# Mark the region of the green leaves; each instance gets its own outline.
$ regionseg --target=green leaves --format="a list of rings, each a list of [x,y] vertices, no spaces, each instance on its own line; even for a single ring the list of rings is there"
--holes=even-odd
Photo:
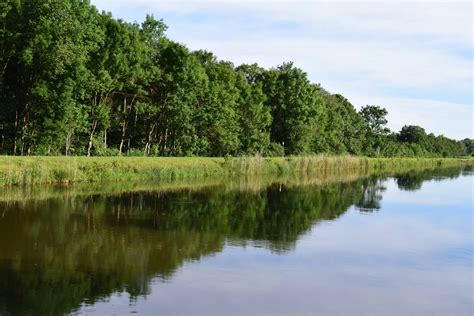
[[[367,105],[362,108],[359,113],[361,116],[366,126],[366,142],[365,151],[371,155],[380,156],[382,147],[384,143],[383,138],[391,132],[386,126],[388,122],[386,118],[388,111],[384,108],[379,106],[373,105]]]
[[[403,142],[416,143],[423,143],[427,135],[424,129],[418,126],[410,125],[409,126],[405,125],[401,130],[399,134],[398,139]]]
[[[421,127],[407,126],[398,134],[391,134],[387,127],[386,110],[379,106],[364,106],[359,113],[344,96],[327,92],[320,86],[311,83],[304,71],[287,62],[267,70],[255,64],[235,66],[230,62],[219,60],[209,51],[191,51],[185,46],[166,38],[167,25],[150,15],[140,24],[115,19],[108,13],[100,13],[86,0],[7,0],[0,3],[0,153],[21,154],[93,154],[141,152],[146,155],[180,156],[187,155],[221,156],[232,155],[290,155],[320,153],[388,156],[423,155],[446,156],[472,154],[472,142],[457,142],[442,136],[427,135]]]
[[[283,145],[287,154],[297,154],[308,153],[312,151],[312,144],[315,137],[314,131],[318,123],[319,116],[322,114],[322,101],[318,96],[314,87],[309,81],[305,72],[298,68],[294,67],[292,63],[285,63],[277,68],[271,69],[263,74],[262,80],[264,93],[267,95],[266,105],[271,109],[273,119],[271,129],[271,141]]]

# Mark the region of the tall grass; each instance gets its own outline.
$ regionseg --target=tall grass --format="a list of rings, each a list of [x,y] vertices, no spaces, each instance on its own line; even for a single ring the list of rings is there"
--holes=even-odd
[[[366,172],[387,171],[396,171],[400,169],[417,168],[430,168],[440,166],[450,166],[468,164],[474,164],[474,160],[470,159],[392,158],[370,158],[347,156],[329,156],[320,155],[316,156],[267,158],[261,157],[226,158],[212,158],[194,157],[190,158],[144,157],[20,157],[0,156],[0,185],[15,185],[60,183],[62,184],[88,182],[108,182],[150,180],[165,180],[199,178],[211,176],[244,175],[272,174],[277,175],[303,174],[312,175],[328,172],[346,172],[352,170],[358,170]]]
[[[118,181],[126,181],[148,179],[168,179],[198,177],[226,173],[222,166],[224,160],[219,158],[158,158],[136,157],[96,157],[92,158],[82,157],[5,157],[0,157],[0,185],[38,184],[43,183],[64,183]]]
[[[232,174],[265,174],[269,173],[284,174],[298,173],[315,174],[326,172],[334,172],[356,170],[361,170],[373,172],[396,171],[409,169],[426,168],[474,164],[474,159],[440,158],[373,158],[349,156],[335,156],[318,155],[314,156],[289,157],[269,158],[256,157],[246,158],[238,158],[226,160],[225,166]]]
[[[307,185],[321,185],[336,182],[350,182],[368,175],[364,172],[356,170],[352,172],[330,173],[323,173],[312,176],[295,174],[284,176],[272,174],[257,176],[246,175],[234,176],[211,176],[203,178],[191,178],[170,180],[150,181],[134,181],[82,183],[72,183],[67,185],[57,184],[45,184],[31,185],[9,186],[0,191],[0,202],[17,201],[26,202],[30,200],[40,200],[52,198],[69,198],[77,196],[106,195],[115,195],[124,193],[153,191],[168,192],[183,190],[195,191],[211,187],[223,187],[229,191],[248,191],[257,192],[270,185],[276,183],[289,187]]]

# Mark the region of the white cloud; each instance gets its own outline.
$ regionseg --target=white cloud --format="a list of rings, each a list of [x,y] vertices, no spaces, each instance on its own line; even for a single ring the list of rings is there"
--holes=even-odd
[[[389,127],[394,131],[398,131],[405,125],[420,125],[429,133],[440,134],[457,139],[463,139],[467,137],[474,138],[474,133],[472,124],[473,120],[473,109],[471,105],[433,100],[416,99],[369,95],[360,95],[348,93],[346,96],[356,105],[361,106],[367,104],[383,105],[388,111]]]
[[[472,9],[472,1],[415,1],[411,0],[385,1],[362,1],[358,0],[332,1],[315,0],[311,1],[289,0],[285,1],[271,0],[221,0],[217,1],[185,0],[164,1],[150,0],[93,0],[93,3],[102,9],[125,12],[130,8],[142,7],[157,15],[170,13],[182,15],[197,13],[233,13],[236,17],[243,14],[247,15],[258,16],[260,21],[277,20],[293,21],[306,26],[311,27],[332,26],[323,28],[334,34],[339,31],[348,31],[352,34],[376,33],[385,37],[390,36],[398,37],[409,36],[427,36],[446,41],[460,41],[467,45],[473,43],[469,30],[472,26],[472,19],[469,13]]]
[[[365,40],[299,39],[279,39],[275,38],[255,39],[233,39],[227,40],[198,40],[190,39],[186,42],[192,49],[201,49],[205,48],[214,52],[221,58],[229,59],[237,63],[255,61],[266,66],[274,66],[284,61],[293,60],[301,67],[310,73],[314,79],[337,76],[343,82],[348,79],[368,82],[372,86],[391,86],[395,85],[400,88],[417,88],[444,87],[448,85],[455,89],[466,89],[472,77],[470,61],[459,59],[442,52],[420,48],[416,46],[392,44],[380,44]]]

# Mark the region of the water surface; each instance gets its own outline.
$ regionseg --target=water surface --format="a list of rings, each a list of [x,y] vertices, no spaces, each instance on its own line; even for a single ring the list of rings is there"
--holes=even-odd
[[[115,315],[135,313],[147,315],[304,315],[325,314],[364,315],[368,314],[401,315],[417,314],[462,315],[473,314],[473,172],[469,169],[444,169],[377,177],[340,177],[323,180],[288,181],[278,180],[214,181],[186,186],[176,185],[165,188],[151,185],[123,191],[101,189],[71,194],[67,188],[30,188],[27,197],[18,192],[0,193],[0,315],[58,315],[62,314]]]

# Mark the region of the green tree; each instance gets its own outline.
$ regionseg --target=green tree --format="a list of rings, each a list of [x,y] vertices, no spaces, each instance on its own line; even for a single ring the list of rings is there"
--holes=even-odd
[[[191,54],[187,48],[180,44],[167,40],[163,44],[157,61],[162,73],[160,77],[156,77],[150,84],[150,96],[155,108],[155,115],[150,122],[148,137],[152,136],[147,141],[151,144],[156,143],[157,151],[160,155],[185,155],[200,154],[200,150],[205,151],[208,147],[208,143],[200,139],[197,132],[198,124],[197,119],[208,84],[208,79],[204,69],[196,57]]]
[[[464,154],[468,156],[470,156],[474,155],[474,139],[464,138],[466,139],[462,140],[463,144],[464,144],[465,148]]]
[[[205,51],[199,51],[194,53],[203,66],[209,79],[209,84],[204,101],[204,106],[200,109],[199,118],[201,122],[200,135],[210,145],[206,154],[212,156],[221,156],[229,154],[235,154],[241,145],[239,137],[241,131],[239,121],[239,89],[236,87],[237,75],[231,62],[218,61],[213,54]]]
[[[312,144],[314,140],[314,130],[318,124],[318,118],[323,110],[322,101],[315,92],[315,88],[309,81],[305,72],[298,68],[294,67],[292,63],[286,63],[278,67],[265,72],[263,76],[263,89],[267,97],[266,103],[271,109],[273,119],[271,129],[271,141],[283,145],[287,154],[299,154],[311,152]]]
[[[7,87],[4,87],[3,100],[11,110],[6,110],[13,128],[12,154],[60,152],[71,129],[77,128],[77,117],[82,117],[83,105],[76,99],[83,94],[83,84],[89,79],[86,64],[88,57],[97,47],[96,43],[100,37],[93,19],[98,13],[86,1],[63,1],[47,0],[41,2],[26,0],[15,5],[15,9],[8,12],[6,20],[14,18],[18,21],[11,26],[15,28],[9,32],[15,31],[15,52],[8,59],[4,65]]]
[[[240,133],[239,138],[241,141],[241,146],[240,151],[247,154],[264,153],[268,148],[270,141],[270,128],[272,119],[269,107],[265,105],[266,97],[263,91],[263,85],[257,78],[262,74],[264,70],[255,64],[251,65],[241,65],[236,69],[237,73],[236,86],[239,91],[239,98],[238,103],[239,113]]]
[[[404,126],[403,126],[399,134],[399,135],[398,139],[402,142],[415,143],[419,144],[423,144],[427,136],[425,130],[421,127],[413,125],[406,125]]]
[[[339,154],[349,153],[350,154],[358,155],[363,153],[363,147],[365,140],[365,126],[363,120],[354,107],[346,98],[339,94],[331,94],[319,86],[317,88],[324,101],[326,120],[320,135],[316,139],[315,152],[323,152]]]
[[[386,118],[388,111],[384,108],[379,106],[373,105],[367,105],[362,108],[359,112],[366,126],[366,153],[371,154],[380,155],[380,152],[383,145],[383,138],[391,131],[385,126],[388,122]]]

